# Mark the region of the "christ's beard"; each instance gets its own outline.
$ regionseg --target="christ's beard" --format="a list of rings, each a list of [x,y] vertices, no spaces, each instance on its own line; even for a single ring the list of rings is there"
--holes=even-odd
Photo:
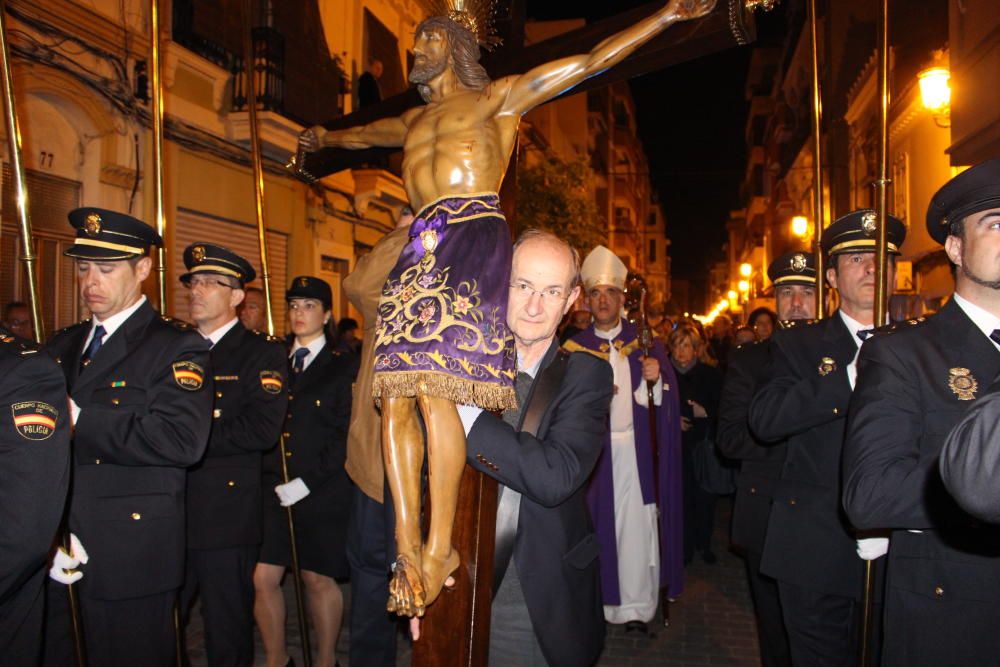
[[[425,59],[421,62],[416,61],[409,75],[409,82],[415,84],[425,84],[432,80],[443,73],[447,66],[447,60],[443,59],[436,61],[432,61]]]

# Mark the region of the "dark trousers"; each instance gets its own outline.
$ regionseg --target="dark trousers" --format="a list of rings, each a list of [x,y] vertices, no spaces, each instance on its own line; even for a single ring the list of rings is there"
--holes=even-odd
[[[744,553],[747,567],[749,587],[754,605],[761,657],[762,667],[792,667],[792,663],[788,638],[783,619],[779,595],[778,582],[760,572],[761,554],[750,551]]]
[[[259,546],[241,546],[222,549],[200,550],[189,549],[187,553],[185,584],[181,596],[181,608],[186,620],[196,595],[200,598],[204,625],[206,653],[211,667],[247,667],[253,664],[253,608],[254,598],[253,575],[259,550]]]
[[[36,667],[40,660],[42,645],[42,627],[45,603],[44,584],[47,577],[47,569],[43,567],[20,586],[0,607],[0,663],[6,667]]]
[[[696,551],[704,553],[711,550],[711,539],[714,528],[714,518],[716,503],[718,496],[703,490],[695,479],[693,457],[694,444],[689,445],[685,443],[682,448],[684,535],[684,562],[689,562]]]
[[[788,635],[793,664],[812,667],[852,667],[857,664],[858,644],[857,616],[860,604],[852,598],[829,594],[779,581],[779,598]]]
[[[349,655],[351,667],[393,667],[395,663],[398,619],[386,611],[390,567],[395,555],[394,514],[387,484],[384,504],[379,504],[355,486],[351,516],[348,529],[347,554],[351,571],[350,639]]]
[[[175,637],[173,614],[176,590],[139,598],[111,601],[82,598],[80,602],[88,665],[96,667],[172,667],[176,664]]]

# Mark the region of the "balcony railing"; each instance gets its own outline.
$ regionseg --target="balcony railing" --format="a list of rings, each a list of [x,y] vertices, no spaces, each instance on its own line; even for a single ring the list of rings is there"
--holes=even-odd
[[[284,111],[284,73],[285,51],[284,37],[272,27],[259,27],[252,30],[253,70],[257,106],[258,110],[273,111],[280,113]],[[247,87],[246,70],[243,57],[235,57],[233,64],[234,84],[233,111],[244,111],[247,107]]]

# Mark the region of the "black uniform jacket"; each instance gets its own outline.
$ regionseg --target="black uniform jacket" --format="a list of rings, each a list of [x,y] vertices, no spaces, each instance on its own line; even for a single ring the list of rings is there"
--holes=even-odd
[[[55,334],[47,350],[61,362],[71,396],[81,410],[73,435],[74,472],[69,524],[91,557],[79,586],[83,595],[100,599],[125,599],[173,590],[182,584],[185,555],[184,504],[186,469],[201,459],[208,440],[212,410],[212,383],[207,342],[188,325],[160,316],[146,301],[106,340],[91,364],[79,373],[79,361],[91,324],[87,320]]]
[[[855,536],[840,505],[840,464],[847,409],[851,394],[846,368],[857,354],[857,347],[839,312],[816,323],[776,332],[772,337],[772,379],[756,393],[750,407],[750,427],[756,436],[766,441],[787,440],[786,456],[774,495],[762,557],[761,572],[776,579],[832,595],[860,597],[864,564],[856,553]]]
[[[940,472],[947,489],[963,508],[974,516],[994,524],[1000,524],[1000,383],[995,383],[986,395],[974,403],[948,435],[940,456]]]
[[[260,544],[261,538],[261,457],[277,440],[287,403],[286,379],[287,365],[283,343],[262,333],[248,330],[239,321],[213,346],[210,353],[214,384],[214,407],[211,433],[204,459],[189,471],[187,487],[187,532],[189,549],[213,549]]]
[[[892,529],[889,552],[884,665],[994,665],[1000,655],[1000,632],[996,632],[1000,609],[1000,531],[963,512],[946,491],[939,474],[938,459],[946,436],[1000,371],[1000,352],[952,299],[938,314],[918,323],[896,325],[892,333],[877,335],[864,344],[860,360],[858,384],[853,396],[843,459],[844,505],[854,525],[864,529]]]
[[[296,515],[306,521],[314,513],[329,520],[339,515],[344,519],[328,528],[338,537],[334,541],[342,549],[351,497],[351,486],[345,469],[347,432],[351,414],[352,384],[358,369],[358,355],[337,353],[327,342],[290,388],[288,406],[284,421],[284,433],[289,479],[301,477],[311,493],[295,505]],[[280,456],[276,447],[265,462],[268,489],[280,483]],[[267,503],[277,506],[277,500],[272,491]]]
[[[532,624],[545,658],[553,666],[593,665],[603,647],[605,631],[598,565],[599,548],[585,501],[585,485],[598,459],[606,433],[614,382],[609,364],[587,353],[573,353],[568,360],[564,378],[540,423],[536,437],[516,430],[490,413],[481,413],[468,435],[468,464],[522,494],[513,556]],[[557,349],[554,343],[542,361],[536,380],[554,357]]]
[[[716,441],[719,451],[728,458],[740,461],[740,469],[736,478],[737,489],[733,508],[731,540],[734,546],[762,555],[773,493],[781,473],[786,448],[784,443],[768,443],[757,439],[749,429],[748,416],[750,403],[757,389],[768,380],[770,372],[770,341],[764,341],[743,345],[731,354],[724,381],[720,405]]]
[[[12,335],[0,326],[0,655],[10,659],[12,664],[21,664],[8,651],[10,641],[20,629],[26,615],[41,594],[47,570],[47,559],[63,513],[69,481],[70,449],[69,413],[65,381],[58,365],[48,356],[39,353],[36,345]]]

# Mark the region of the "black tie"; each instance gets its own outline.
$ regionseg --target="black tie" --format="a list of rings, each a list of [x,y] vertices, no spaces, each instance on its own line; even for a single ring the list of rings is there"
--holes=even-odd
[[[103,325],[97,325],[94,329],[92,338],[80,361],[80,369],[81,371],[89,365],[102,346],[103,341],[106,331]]]
[[[499,494],[496,525],[496,536],[494,558],[494,594],[498,590],[508,567],[512,556],[516,535],[521,495],[499,484]],[[522,413],[526,407],[526,403],[534,378],[525,372],[517,372],[515,387],[518,409],[505,411],[502,419],[516,429]]]
[[[990,334],[990,338],[995,342],[999,344],[1000,344],[1000,329],[996,329]]]
[[[856,334],[859,339],[863,342],[869,337],[875,334],[875,329],[865,329],[863,330],[859,330]]]

